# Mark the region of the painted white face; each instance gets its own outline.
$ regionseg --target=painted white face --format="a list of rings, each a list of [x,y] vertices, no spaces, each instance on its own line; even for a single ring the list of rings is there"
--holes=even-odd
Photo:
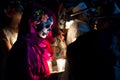
[[[38,28],[38,35],[42,38],[46,38],[51,29],[52,23],[53,25],[53,18],[52,17],[48,17],[47,20],[42,20],[39,25]]]

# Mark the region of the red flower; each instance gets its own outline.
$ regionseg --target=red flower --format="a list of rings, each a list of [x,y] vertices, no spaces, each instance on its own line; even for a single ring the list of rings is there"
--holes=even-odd
[[[42,17],[41,21],[46,22],[48,18],[48,16],[49,15],[46,14],[42,15]]]

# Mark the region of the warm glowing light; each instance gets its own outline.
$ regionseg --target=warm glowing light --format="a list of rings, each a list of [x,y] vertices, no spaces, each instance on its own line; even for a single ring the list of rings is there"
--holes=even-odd
[[[66,59],[57,59],[57,64],[58,72],[61,72],[65,70],[65,67]]]
[[[67,28],[68,30],[74,21],[72,20],[68,21],[66,23],[66,30]]]

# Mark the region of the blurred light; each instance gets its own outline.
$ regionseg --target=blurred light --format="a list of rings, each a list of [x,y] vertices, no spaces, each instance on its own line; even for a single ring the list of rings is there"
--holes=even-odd
[[[65,71],[65,67],[66,59],[57,59],[57,64],[58,72],[60,72]]]
[[[67,28],[68,30],[74,21],[72,20],[68,21],[66,23],[66,30]]]

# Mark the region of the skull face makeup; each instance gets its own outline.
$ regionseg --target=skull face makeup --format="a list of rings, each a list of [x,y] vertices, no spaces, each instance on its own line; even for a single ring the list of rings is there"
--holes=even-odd
[[[30,23],[30,29],[31,31],[29,32],[34,33],[36,34],[36,32],[38,36],[42,38],[46,38],[51,29],[51,27],[53,23],[53,17],[50,15],[52,15],[51,10],[48,9],[39,5],[35,4],[34,5],[32,10],[29,11],[31,11],[30,18],[29,23],[30,21],[29,25]]]
[[[39,25],[37,25],[37,30],[39,37],[44,38],[46,38],[51,29],[52,23],[53,25],[53,19],[51,15],[49,18],[47,14],[45,14],[44,16],[43,14],[41,21]]]

